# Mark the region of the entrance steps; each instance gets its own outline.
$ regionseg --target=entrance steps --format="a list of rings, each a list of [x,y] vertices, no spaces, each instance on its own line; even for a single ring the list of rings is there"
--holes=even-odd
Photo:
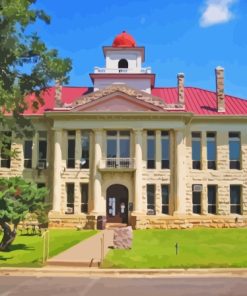
[[[123,223],[106,223],[106,229],[107,229],[122,228],[128,226],[127,224]]]

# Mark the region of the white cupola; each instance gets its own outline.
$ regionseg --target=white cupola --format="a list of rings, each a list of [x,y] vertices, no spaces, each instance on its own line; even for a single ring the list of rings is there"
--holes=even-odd
[[[104,46],[103,51],[105,59],[105,68],[95,67],[94,69],[94,73],[90,74],[92,80],[94,85],[94,91],[104,88],[113,84],[123,84],[128,86],[132,88],[138,89],[146,92],[151,94],[151,89],[154,84],[155,75],[151,73],[151,67],[143,68],[142,69],[142,65],[145,59],[145,48],[136,46],[136,42],[132,36],[124,31],[122,33],[116,36],[113,42],[112,46]]]

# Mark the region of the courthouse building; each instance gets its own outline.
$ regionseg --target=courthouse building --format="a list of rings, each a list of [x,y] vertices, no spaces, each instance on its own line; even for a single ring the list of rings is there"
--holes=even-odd
[[[137,45],[132,36],[124,31],[115,38],[112,45],[103,47],[105,67],[95,67],[93,73],[89,74],[92,81],[92,87],[72,87],[57,85],[48,89],[44,94],[45,104],[34,113],[31,109],[26,111],[26,116],[31,117],[36,128],[36,134],[32,139],[12,140],[12,147],[20,150],[19,158],[9,160],[1,153],[0,176],[11,176],[20,175],[50,189],[49,201],[53,209],[49,212],[51,226],[60,226],[67,227],[79,224],[86,228],[94,228],[98,216],[106,216],[107,223],[124,223],[137,228],[185,228],[194,226],[215,227],[236,227],[247,225],[247,101],[224,93],[224,69],[220,67],[215,68],[216,84],[216,91],[184,86],[184,73],[177,74],[177,87],[155,87],[155,76],[150,67],[142,68],[145,61],[145,48]],[[31,95],[28,100],[33,100]]]

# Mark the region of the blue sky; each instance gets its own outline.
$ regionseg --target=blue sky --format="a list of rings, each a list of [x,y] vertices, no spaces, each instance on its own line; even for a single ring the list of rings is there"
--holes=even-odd
[[[145,66],[151,66],[153,71],[156,75],[156,86],[175,86],[177,72],[185,72],[185,86],[192,86],[215,90],[215,81],[214,68],[219,65],[225,67],[225,92],[229,94],[247,99],[247,0],[134,0],[130,1],[110,0],[96,0],[92,1],[74,0],[69,1],[61,0],[38,0],[35,6],[45,10],[52,18],[51,24],[47,26],[39,22],[35,28],[49,47],[58,49],[61,56],[71,58],[73,62],[73,69],[71,73],[69,86],[90,86],[91,84],[88,74],[93,71],[94,66],[104,66],[104,60],[102,50],[102,45],[111,45],[114,37],[124,29],[135,38],[137,45],[146,47],[146,57]]]

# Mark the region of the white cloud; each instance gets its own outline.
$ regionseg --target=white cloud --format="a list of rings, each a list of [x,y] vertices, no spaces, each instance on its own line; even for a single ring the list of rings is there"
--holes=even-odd
[[[206,0],[206,4],[201,17],[200,20],[200,26],[202,27],[206,27],[218,24],[223,23],[229,22],[234,16],[234,15],[230,10],[231,6],[238,0]]]

